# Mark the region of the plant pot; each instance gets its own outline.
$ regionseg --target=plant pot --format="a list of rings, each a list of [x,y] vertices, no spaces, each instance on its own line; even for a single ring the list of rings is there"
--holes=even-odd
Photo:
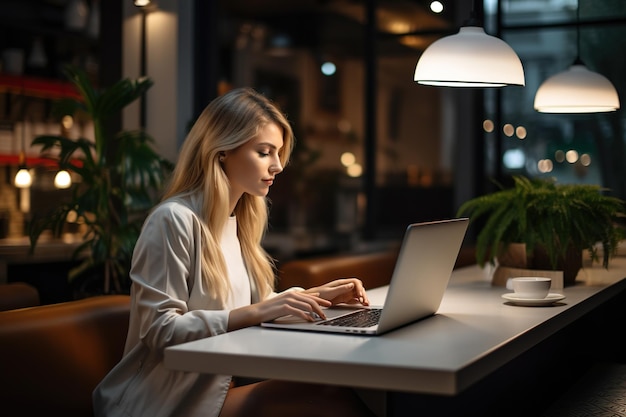
[[[579,271],[582,267],[582,251],[570,246],[567,250],[564,257],[561,257],[557,262],[556,268],[552,268],[550,261],[550,258],[543,247],[536,247],[528,261],[528,267],[532,269],[550,270],[554,269],[563,271],[563,279],[565,287],[566,286],[575,284],[576,277]]]
[[[497,266],[492,278],[493,285],[505,286],[508,278],[517,275],[538,276],[542,275],[549,276],[560,282],[556,287],[574,285],[578,273],[582,266],[582,251],[570,246],[566,252],[565,256],[558,260],[556,268],[552,268],[549,256],[543,247],[536,247],[531,255],[526,252],[526,245],[522,243],[517,243],[513,244],[509,244],[504,252],[499,255],[497,259]]]

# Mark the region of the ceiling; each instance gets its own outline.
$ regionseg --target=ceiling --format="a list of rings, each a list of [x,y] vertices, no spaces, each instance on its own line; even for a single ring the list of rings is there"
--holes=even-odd
[[[234,26],[224,30],[231,36],[235,36],[244,24],[262,25],[262,28],[256,27],[268,41],[278,35],[290,37],[292,47],[314,49],[320,53],[341,55],[347,57],[363,57],[366,50],[365,33],[367,25],[367,5],[371,3],[376,8],[377,36],[377,55],[385,56],[415,55],[416,51],[424,50],[428,45],[445,33],[450,33],[456,26],[453,19],[456,0],[441,0],[447,5],[443,13],[436,15],[429,10],[430,0],[265,0],[261,1],[241,0],[216,0],[222,17],[220,24]],[[4,21],[31,21],[34,17],[43,23],[56,22],[63,19],[63,9],[68,0],[0,0],[8,5],[7,9],[12,11],[12,16],[1,16]],[[413,32],[411,36],[398,35]]]
[[[261,2],[253,2],[246,0],[222,0],[220,4],[222,12],[236,22],[254,22],[262,25],[266,30],[264,34],[269,40],[279,35],[288,37],[292,47],[312,48],[326,54],[341,54],[345,56],[363,56],[365,51],[365,37],[367,21],[367,0],[265,0]],[[415,54],[416,50],[423,50],[443,33],[449,33],[454,26],[450,17],[454,15],[453,9],[437,15],[428,10],[426,1],[418,0],[386,0],[376,2],[377,39],[377,53],[382,56]],[[409,36],[399,36],[407,33],[414,33]]]

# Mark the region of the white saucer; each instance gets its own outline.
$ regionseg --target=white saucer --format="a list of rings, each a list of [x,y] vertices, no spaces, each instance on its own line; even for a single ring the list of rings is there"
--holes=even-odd
[[[555,293],[549,293],[545,298],[541,299],[529,299],[516,297],[514,293],[506,293],[501,296],[508,301],[517,305],[524,306],[548,306],[556,302],[564,299],[566,297],[564,295]]]

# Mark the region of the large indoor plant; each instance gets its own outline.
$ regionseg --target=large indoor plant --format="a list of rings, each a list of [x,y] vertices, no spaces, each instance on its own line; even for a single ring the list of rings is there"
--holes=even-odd
[[[563,273],[566,286],[573,282],[580,266],[582,253],[587,249],[593,262],[599,262],[601,256],[603,267],[608,267],[610,258],[615,254],[619,243],[624,237],[625,202],[616,197],[608,195],[608,190],[596,185],[580,184],[557,184],[554,180],[532,179],[521,176],[513,176],[513,187],[502,187],[498,191],[469,200],[462,204],[457,212],[459,216],[469,216],[471,221],[478,229],[476,239],[476,260],[481,267],[488,263],[494,264],[511,246],[524,244],[527,268],[556,270],[564,268],[569,259],[579,262],[571,273]],[[546,262],[540,262],[540,258],[546,258]]]
[[[82,111],[93,123],[93,141],[85,138],[69,138],[63,135],[45,135],[36,137],[31,144],[41,146],[41,153],[56,159],[60,170],[70,171],[75,179],[69,201],[61,201],[55,209],[45,215],[33,218],[29,230],[31,249],[35,249],[38,239],[45,230],[50,229],[58,237],[64,229],[68,215],[79,219],[85,226],[84,241],[75,253],[82,254],[79,265],[70,272],[69,280],[74,280],[80,277],[82,281],[96,280],[106,294],[112,287],[117,293],[127,290],[130,260],[142,223],[149,209],[155,204],[160,189],[173,164],[157,154],[152,145],[153,140],[144,130],[111,132],[110,123],[112,117],[121,114],[122,109],[142,96],[154,84],[148,77],[137,80],[123,79],[108,88],[96,89],[84,71],[73,67],[66,67],[66,74],[80,93],[80,100],[66,100],[56,103],[56,116],[75,115]]]

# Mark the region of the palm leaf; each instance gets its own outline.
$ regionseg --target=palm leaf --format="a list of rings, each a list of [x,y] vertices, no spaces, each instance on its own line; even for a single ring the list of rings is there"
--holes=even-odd
[[[33,145],[40,145],[44,155],[54,154],[60,169],[67,169],[80,177],[80,181],[72,185],[71,201],[33,221],[29,234],[33,251],[41,232],[51,228],[55,236],[61,235],[69,212],[74,210],[86,228],[86,239],[77,251],[81,253],[88,249],[90,257],[70,273],[72,278],[102,268],[108,275],[105,280],[119,280],[127,276],[133,249],[143,220],[158,197],[160,189],[173,165],[162,157],[152,148],[154,141],[145,131],[124,131],[110,135],[105,130],[106,121],[145,93],[154,83],[148,78],[136,80],[124,79],[105,89],[96,90],[84,71],[67,66],[66,75],[75,85],[82,98],[72,103],[66,100],[60,102],[54,114],[64,115],[83,110],[93,123],[95,143],[84,138],[72,139],[61,136],[45,135],[34,138]]]

